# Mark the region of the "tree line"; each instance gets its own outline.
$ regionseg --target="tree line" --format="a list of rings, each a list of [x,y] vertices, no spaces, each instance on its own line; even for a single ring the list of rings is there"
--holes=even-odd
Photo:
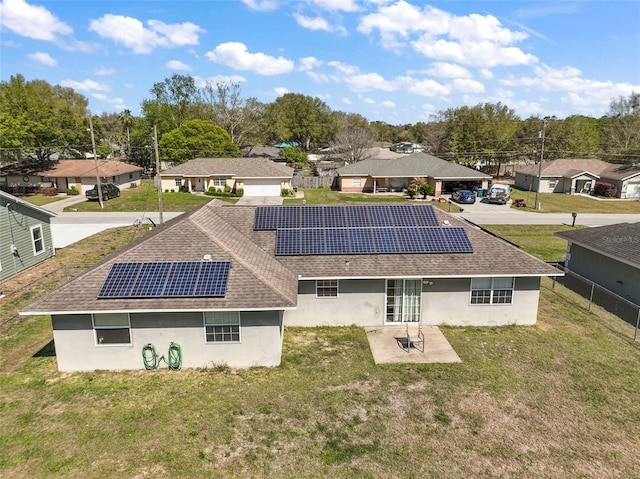
[[[601,118],[573,115],[563,119],[534,117],[522,119],[510,108],[500,102],[450,108],[431,116],[429,121],[402,125],[393,125],[380,121],[370,121],[358,114],[334,110],[318,98],[290,92],[269,103],[263,103],[254,98],[243,98],[239,83],[206,83],[200,87],[190,75],[174,74],[151,87],[149,97],[141,102],[141,116],[134,116],[128,108],[119,113],[104,113],[92,117],[98,153],[104,156],[112,155],[145,167],[153,164],[153,128],[157,128],[159,151],[163,160],[181,163],[199,156],[236,157],[252,146],[287,142],[299,151],[287,154],[293,158],[303,157],[307,153],[328,149],[332,156],[350,162],[365,160],[375,142],[397,143],[404,142],[419,143],[428,154],[466,164],[488,166],[507,162],[562,158],[597,158],[612,162],[631,163],[640,161],[640,93],[612,99],[608,113]],[[49,84],[43,80],[27,81],[18,73],[0,84],[0,163],[8,163],[28,159],[38,166],[45,165],[54,153],[73,158],[92,150],[88,122],[88,100],[73,89]],[[541,138],[542,134],[545,139],[543,152]]]

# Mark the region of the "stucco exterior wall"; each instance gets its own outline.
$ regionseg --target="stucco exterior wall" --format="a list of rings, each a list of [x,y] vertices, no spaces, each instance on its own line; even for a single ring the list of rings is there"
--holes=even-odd
[[[596,283],[626,299],[640,305],[640,269],[613,259],[575,244],[571,244],[567,258],[566,267],[571,271],[591,280]],[[625,241],[625,238],[613,239],[611,241]],[[633,241],[633,238],[627,238],[628,241]]]
[[[235,368],[246,368],[254,366],[279,366],[281,357],[283,332],[282,325],[282,312],[277,311],[241,312],[240,343],[206,343],[203,314],[198,312],[180,313],[131,313],[130,318],[131,345],[96,345],[91,315],[54,315],[52,319],[54,339],[59,370],[64,372],[101,370],[129,370],[144,369],[142,358],[142,349],[148,342],[154,345],[159,356],[167,357],[169,345],[172,341],[182,346],[182,368],[204,368],[222,364]],[[162,363],[159,367],[165,368],[167,363]]]
[[[452,279],[422,279],[421,320],[424,325],[479,326],[524,325],[536,324],[537,317],[540,281],[539,277],[516,277],[512,304],[482,305],[471,305],[470,278]],[[316,326],[339,325],[384,326],[386,317],[386,281],[381,279],[372,280],[339,280],[339,297],[316,298],[315,281],[299,281],[297,310],[285,312],[284,320],[286,326]]]

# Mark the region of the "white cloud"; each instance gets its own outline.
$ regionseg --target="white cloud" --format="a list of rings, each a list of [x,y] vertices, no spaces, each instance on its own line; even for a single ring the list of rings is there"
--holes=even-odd
[[[348,99],[350,98],[345,97],[343,99],[342,97],[342,102],[348,105],[352,105],[353,104],[352,100]]]
[[[284,87],[277,87],[273,89],[275,90],[274,91],[277,97],[282,96],[290,92],[289,89],[288,89]]]
[[[3,27],[8,29],[19,35],[38,40],[51,41],[56,39],[58,35],[68,35],[73,33],[72,28],[60,20],[48,10],[41,6],[28,5],[24,0],[4,0],[0,7],[0,23]]]
[[[279,6],[277,1],[273,0],[242,0],[243,3],[249,8],[253,10],[262,11],[269,11],[276,10]]]
[[[374,105],[376,103],[375,100],[374,100],[370,98],[364,98],[363,100],[365,103]]]
[[[452,82],[452,89],[457,91],[461,91],[475,93],[483,93],[485,90],[484,84],[472,79],[454,79]]]
[[[331,28],[327,20],[321,17],[311,18],[294,12],[293,16],[298,24],[304,28],[315,31],[320,30],[330,32]]]
[[[118,97],[114,98],[109,98],[107,95],[99,93],[95,93],[91,95],[93,99],[94,98],[107,103],[111,105],[112,108],[116,111],[121,111],[125,109],[126,105],[123,99]]]
[[[229,76],[219,75],[204,78],[197,76],[194,77],[195,85],[201,88],[208,86],[207,84],[215,86],[217,83],[232,84],[238,84],[243,83],[247,81],[245,77],[238,75],[231,75]]]
[[[298,69],[300,71],[309,71],[320,67],[323,63],[323,61],[311,56],[305,57],[299,60],[299,64]]]
[[[192,69],[190,66],[178,60],[172,60],[168,62],[167,61],[166,66],[167,68],[174,71],[191,71]]]
[[[262,75],[276,75],[291,72],[294,68],[294,62],[282,57],[274,57],[261,53],[249,53],[245,44],[238,42],[230,42],[220,44],[213,50],[206,53],[206,57],[212,61],[232,68],[238,70],[246,70],[253,71]]]
[[[491,70],[483,68],[479,69],[478,70],[478,71],[483,78],[488,79],[493,79],[495,75],[493,73]]]
[[[58,62],[49,55],[50,54],[39,52],[35,52],[37,53],[28,54],[27,57],[43,65],[53,67],[57,66]]]
[[[443,78],[471,78],[472,76],[470,72],[465,68],[461,66],[455,64],[440,62],[435,62],[430,68],[426,70],[426,73],[435,76]]]
[[[351,12],[355,12],[360,11],[360,7],[359,7],[354,0],[314,0],[314,4],[319,7],[325,10],[334,12],[336,11]]]
[[[188,45],[197,45],[199,41],[198,33],[206,32],[201,27],[189,22],[178,24],[169,24],[156,20],[149,20],[146,27],[141,21],[136,18],[118,15],[106,14],[96,20],[91,20],[89,30],[94,31],[100,36],[132,49],[134,53],[142,54],[152,52],[156,47],[170,48]]]
[[[381,106],[389,108],[394,108],[396,105],[393,101],[387,100],[380,102],[380,104]]]
[[[107,92],[111,90],[111,89],[108,85],[102,84],[90,79],[86,79],[80,82],[73,80],[64,80],[60,82],[60,85],[64,87],[70,87],[76,90],[88,92]]]
[[[93,70],[93,74],[97,76],[106,76],[115,74],[116,72],[115,68],[102,66]]]

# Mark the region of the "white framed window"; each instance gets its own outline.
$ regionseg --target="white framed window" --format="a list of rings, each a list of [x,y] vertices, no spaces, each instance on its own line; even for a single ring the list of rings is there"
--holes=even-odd
[[[222,311],[220,312],[204,312],[205,340],[207,343],[228,342],[240,342],[240,311]]]
[[[558,178],[549,178],[549,183],[548,181],[549,188],[555,189],[555,186],[556,188],[558,182]]]
[[[511,304],[513,301],[514,282],[514,277],[505,277],[501,278],[472,278],[471,283],[471,304]]]
[[[224,187],[226,184],[226,179],[225,177],[217,176],[212,178],[212,185],[215,187]]]
[[[420,322],[421,290],[422,280],[401,279],[391,280],[386,281],[386,322],[390,323],[407,322]]]
[[[182,179],[180,178],[175,178],[175,186],[180,187],[182,186]]]
[[[102,313],[102,314],[92,314],[93,327],[95,332],[95,342],[97,346],[108,345],[131,345],[130,324],[129,313]]]
[[[352,182],[352,186],[355,187],[361,187],[362,185],[362,178],[360,177],[353,177]]]
[[[34,255],[37,255],[45,251],[43,231],[41,225],[37,225],[32,227],[31,228],[31,234],[33,250]]]
[[[338,297],[339,289],[339,282],[336,278],[332,280],[316,280],[316,298],[334,297]]]

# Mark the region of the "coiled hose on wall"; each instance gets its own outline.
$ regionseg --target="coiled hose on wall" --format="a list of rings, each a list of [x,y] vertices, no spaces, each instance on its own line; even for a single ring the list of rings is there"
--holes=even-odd
[[[146,370],[151,370],[156,369],[158,365],[158,360],[156,351],[154,345],[149,343],[143,347],[142,352],[143,362]]]
[[[171,370],[178,370],[181,368],[182,358],[182,354],[180,345],[171,341],[169,348],[168,354],[168,358],[167,362]]]

